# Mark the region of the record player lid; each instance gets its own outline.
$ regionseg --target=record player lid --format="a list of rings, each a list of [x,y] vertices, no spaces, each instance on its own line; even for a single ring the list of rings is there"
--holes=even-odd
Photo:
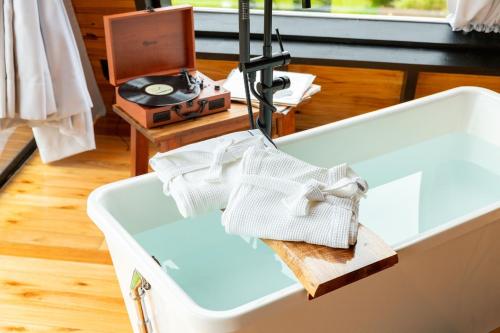
[[[110,83],[115,86],[139,76],[179,73],[180,69],[185,68],[190,71],[195,70],[194,19],[192,5],[180,5],[155,9],[154,12],[142,11],[104,16],[104,23]]]

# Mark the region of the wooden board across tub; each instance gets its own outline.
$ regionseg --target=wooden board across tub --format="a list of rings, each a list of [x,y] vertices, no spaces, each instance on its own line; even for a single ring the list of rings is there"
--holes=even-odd
[[[398,254],[378,236],[361,224],[358,233],[357,244],[348,249],[339,249],[299,242],[293,242],[270,240],[262,240],[274,250],[288,266],[308,292],[311,299],[321,296],[339,288],[386,269],[398,263]]]

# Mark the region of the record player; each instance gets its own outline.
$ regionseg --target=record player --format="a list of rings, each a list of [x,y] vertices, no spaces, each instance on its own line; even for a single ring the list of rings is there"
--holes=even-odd
[[[196,64],[194,30],[194,19],[192,6],[182,5],[135,12],[105,16],[104,23],[110,83],[116,87],[116,104],[143,126],[149,128],[206,115],[226,110],[230,108],[230,93],[201,72],[196,70]]]

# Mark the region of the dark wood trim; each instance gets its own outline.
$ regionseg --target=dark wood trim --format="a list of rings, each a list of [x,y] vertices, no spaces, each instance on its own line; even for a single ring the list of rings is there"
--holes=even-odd
[[[495,52],[479,50],[471,50],[467,51],[417,48],[389,46],[359,45],[336,43],[332,43],[285,41],[285,48],[292,54],[292,63],[315,65],[366,68],[397,70],[405,71],[409,70],[431,72],[489,75],[500,76],[500,52]],[[197,37],[196,42],[197,57],[204,59],[238,61],[238,39],[206,37]],[[261,46],[260,41],[252,41],[251,50],[253,54],[259,54]],[[274,43],[273,48],[278,49],[278,45]]]
[[[404,102],[412,100],[415,98],[417,84],[418,80],[419,72],[417,71],[412,70],[408,70],[404,72],[403,81],[402,85],[401,90],[400,102]]]

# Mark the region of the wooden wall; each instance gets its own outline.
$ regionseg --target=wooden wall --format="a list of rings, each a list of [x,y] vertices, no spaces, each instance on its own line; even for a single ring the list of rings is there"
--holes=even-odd
[[[305,72],[317,75],[316,83],[322,85],[322,91],[314,97],[312,101],[300,109],[297,113],[297,129],[301,130],[379,109],[399,102],[400,90],[402,83],[403,73],[399,71],[316,66],[293,64],[289,66],[289,71]],[[118,134],[125,135],[128,131],[128,126],[110,111],[114,96],[114,89],[108,83],[102,73],[100,61],[106,57],[102,19],[102,15],[131,11],[135,10],[134,0],[72,0],[92,65],[102,94],[109,111],[107,116],[99,120],[96,126],[96,132],[103,134]],[[455,87],[466,85],[482,86],[500,92],[500,77],[433,73],[421,73],[418,82],[416,96],[420,97]],[[236,62],[198,59],[198,69],[216,80],[225,78],[231,69],[236,67]]]
[[[128,133],[127,125],[114,115],[110,107],[113,103],[114,99],[114,89],[108,82],[103,73],[100,61],[106,58],[106,52],[103,23],[103,16],[112,14],[135,11],[135,4],[134,0],[72,0],[72,4],[79,23],[80,28],[94,72],[98,85],[108,110],[107,116],[98,120],[96,127],[96,133],[105,134],[124,134]]]

